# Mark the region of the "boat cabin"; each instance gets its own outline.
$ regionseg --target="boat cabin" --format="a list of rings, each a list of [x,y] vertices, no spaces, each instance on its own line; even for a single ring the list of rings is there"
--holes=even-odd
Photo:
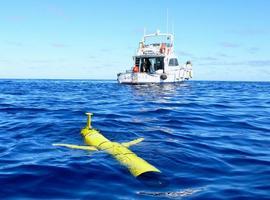
[[[144,55],[140,56],[136,56],[134,57],[135,63],[133,70],[133,71],[135,70],[137,72],[154,73],[159,70],[162,70],[160,71],[164,72],[164,56],[160,56],[154,55],[156,56],[150,55]]]
[[[161,70],[164,74],[166,68],[167,71],[176,67],[179,67],[178,59],[175,57],[166,58],[167,62],[166,61],[167,65],[165,63],[165,57],[163,56],[143,55],[143,56],[134,56],[135,62],[133,70],[134,72],[138,72],[155,73],[155,72]],[[137,69],[134,71],[135,67]]]

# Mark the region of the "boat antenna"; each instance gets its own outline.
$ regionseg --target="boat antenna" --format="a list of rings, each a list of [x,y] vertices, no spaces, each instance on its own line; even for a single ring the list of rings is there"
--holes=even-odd
[[[168,33],[168,7],[167,9],[167,35]]]
[[[174,21],[172,21],[172,30],[173,40],[174,40],[174,34],[175,36],[174,29]],[[173,43],[175,42],[173,41],[171,40],[172,45],[175,45]]]
[[[146,28],[144,26],[144,37],[146,34]]]
[[[142,43],[145,43],[145,38],[146,32],[146,28],[144,26],[144,33],[142,41]]]
[[[174,31],[174,21],[172,21],[172,34],[174,35],[175,34]]]

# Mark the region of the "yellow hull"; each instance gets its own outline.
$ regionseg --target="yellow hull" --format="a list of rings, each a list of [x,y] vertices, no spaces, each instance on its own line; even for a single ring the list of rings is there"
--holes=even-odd
[[[144,173],[149,172],[160,172],[157,168],[150,164],[146,161],[136,155],[135,153],[128,149],[129,146],[134,145],[142,141],[143,139],[142,138],[125,143],[121,143],[113,142],[109,140],[105,137],[98,131],[92,128],[90,123],[91,123],[90,119],[91,115],[89,112],[88,117],[88,119],[86,127],[81,130],[81,133],[84,137],[85,143],[90,146],[82,146],[66,144],[54,144],[57,146],[64,146],[70,148],[76,149],[91,150],[99,150],[104,151],[111,155],[123,165],[128,168],[128,169],[132,175],[136,177],[139,176]]]
[[[87,129],[87,127],[80,132],[84,135],[86,144],[95,147],[99,150],[105,151],[111,155],[116,159],[123,165],[127,167],[131,174],[135,176],[136,177],[146,172],[160,172],[159,170],[141,158],[139,157],[133,152],[123,145],[119,143],[113,142],[110,141],[97,131],[98,130],[92,129]]]

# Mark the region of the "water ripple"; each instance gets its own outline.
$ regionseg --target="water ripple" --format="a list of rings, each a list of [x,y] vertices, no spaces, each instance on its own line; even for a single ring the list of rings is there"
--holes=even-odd
[[[163,199],[269,199],[270,161],[270,102],[269,83],[237,82],[186,82],[182,84],[147,85],[136,86],[120,85],[112,81],[104,81],[14,80],[0,80],[0,185],[0,198],[23,199],[46,199],[50,198],[59,199],[153,199],[159,197]],[[53,147],[53,143],[66,143],[84,145],[83,139],[79,133],[81,128],[85,125],[85,119],[84,112],[94,112],[93,125],[109,138],[114,141],[125,142],[141,137],[146,138],[143,142],[130,148],[135,152],[162,171],[161,176],[140,180],[131,176],[126,168],[118,164],[118,162],[103,152],[91,152]]]

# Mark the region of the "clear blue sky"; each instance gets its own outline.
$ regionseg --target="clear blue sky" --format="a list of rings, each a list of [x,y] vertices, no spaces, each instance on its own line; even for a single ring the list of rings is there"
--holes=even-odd
[[[143,30],[145,26],[148,32],[153,32],[157,30],[166,31],[166,11],[168,7],[170,27],[174,22],[175,38],[175,48],[182,64],[189,59],[194,63],[194,80],[235,80],[270,81],[270,0],[227,0],[219,1],[215,0],[165,1],[150,0],[140,1],[76,0],[46,0],[42,1],[30,0],[7,0],[1,1],[0,12],[0,78],[68,78],[97,79],[116,79],[116,74],[127,69],[132,66],[132,57],[143,34]]]

